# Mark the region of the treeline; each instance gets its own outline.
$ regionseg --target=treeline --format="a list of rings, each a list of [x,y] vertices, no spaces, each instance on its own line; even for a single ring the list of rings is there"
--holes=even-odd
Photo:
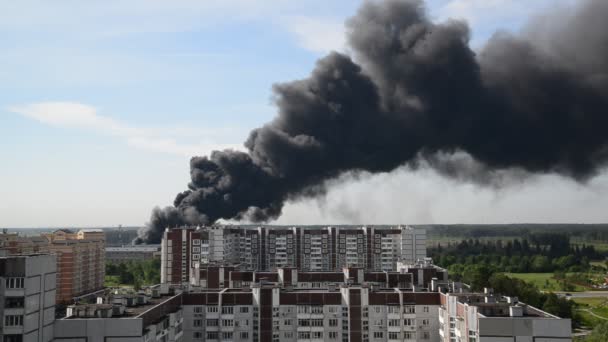
[[[160,283],[160,259],[151,259],[153,260],[134,261],[119,263],[106,263],[106,275],[108,279],[107,286],[131,285],[136,289],[138,289],[145,285],[152,285]]]
[[[542,233],[530,235],[521,239],[517,238],[504,242],[500,240],[485,240],[473,239],[463,240],[457,243],[438,244],[428,250],[429,254],[437,264],[443,267],[449,267],[453,265],[494,265],[506,272],[524,273],[531,272],[552,272],[557,271],[580,272],[589,269],[589,260],[603,259],[605,255],[599,252],[591,245],[571,245],[569,236],[565,234]]]
[[[427,230],[427,234],[431,237],[473,238],[490,237],[524,237],[532,234],[545,233],[552,233],[565,234],[587,241],[608,241],[608,224],[520,224],[472,225],[430,225],[424,226]]]
[[[563,318],[571,318],[575,326],[579,326],[580,320],[575,314],[574,307],[575,303],[564,298],[560,297],[553,293],[545,293],[541,292],[533,285],[519,279],[509,277],[500,271],[503,271],[494,266],[482,265],[470,265],[463,268],[459,273],[452,274],[450,275],[471,286],[471,290],[478,292],[487,287],[493,289],[495,293],[507,296],[516,296],[522,302]]]

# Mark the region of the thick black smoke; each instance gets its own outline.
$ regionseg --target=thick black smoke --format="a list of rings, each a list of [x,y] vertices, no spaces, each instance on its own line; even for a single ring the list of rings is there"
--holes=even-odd
[[[154,209],[150,223],[139,235],[145,242],[157,242],[164,228],[188,224],[209,224],[221,218],[261,222],[278,218],[286,199],[323,194],[325,182],[347,171],[365,170],[372,172],[390,171],[404,164],[415,165],[423,158],[449,176],[462,177],[468,170],[436,161],[436,156],[463,151],[489,171],[517,169],[532,173],[556,172],[580,180],[589,179],[608,159],[608,42],[608,0],[585,1],[577,10],[558,17],[540,19],[522,36],[497,33],[477,55],[469,46],[469,30],[465,22],[432,23],[428,18],[421,1],[391,1],[367,2],[347,24],[349,42],[353,57],[334,52],[320,60],[309,78],[273,86],[279,115],[271,122],[253,131],[246,142],[247,153],[227,150],[214,152],[208,157],[194,157],[191,161],[191,182],[188,190],[178,195],[172,208]]]

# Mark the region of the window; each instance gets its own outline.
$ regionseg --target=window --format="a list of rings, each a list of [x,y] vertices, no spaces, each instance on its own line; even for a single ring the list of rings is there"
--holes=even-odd
[[[202,325],[202,320],[198,319],[197,319],[193,321],[193,326],[196,327],[201,327]]]
[[[285,319],[284,321],[284,325],[291,326],[292,324],[292,320],[290,319]]]
[[[377,331],[373,333],[373,338],[379,339],[383,338],[383,332],[381,332]]]
[[[203,311],[203,307],[197,306],[193,308],[193,312],[196,313],[202,313]]]
[[[233,314],[233,310],[234,311],[232,306],[225,306],[223,307],[222,308],[222,314]]]
[[[428,332],[422,332],[422,339],[424,340],[426,340],[430,339],[430,333]]]
[[[303,327],[311,326],[310,325],[310,320],[304,319],[299,319],[298,322],[298,326]]]
[[[226,319],[222,320],[222,326],[227,327],[232,327],[234,325],[234,321],[232,320],[231,320]]]
[[[329,319],[328,324],[330,327],[334,327],[338,325],[338,320],[336,319]]]
[[[407,318],[403,320],[404,322],[403,324],[406,326],[415,326],[416,324],[415,319],[411,319]]]
[[[407,331],[405,331],[404,334],[404,339],[416,339],[416,335],[415,332]]]
[[[285,338],[293,338],[293,332],[285,332],[284,335]]]
[[[223,332],[222,334],[222,338],[225,339],[232,339],[233,335],[233,333],[231,332]]]
[[[322,339],[323,337],[323,332],[321,331],[313,331],[312,334],[312,338],[315,339]]]
[[[217,340],[219,336],[219,333],[217,332],[207,332],[206,337],[207,340]]]
[[[5,300],[5,308],[23,308],[24,306],[24,298],[22,297],[7,297]]]
[[[398,319],[392,319],[388,320],[388,326],[393,327],[401,326],[400,325],[400,320]]]
[[[414,314],[415,312],[415,306],[411,305],[406,306],[402,307],[404,308],[404,313],[409,314]]]
[[[218,311],[218,307],[214,306],[208,306],[207,308],[207,312],[210,313],[217,313]]]
[[[334,331],[332,331],[328,333],[329,339],[337,339],[337,337],[338,333]]]
[[[399,340],[400,338],[400,333],[398,332],[388,332],[388,338],[392,340]]]
[[[301,332],[303,331],[299,332],[298,333],[298,339],[310,339],[310,332],[304,331],[306,332]]]
[[[312,319],[311,322],[311,326],[316,327],[322,327],[323,325],[323,319]]]
[[[400,312],[400,308],[399,306],[391,305],[392,306],[388,306],[388,313],[398,313]]]
[[[193,338],[196,339],[202,339],[202,332],[194,332],[193,334]]]
[[[321,306],[312,306],[311,309],[311,313],[314,314],[322,314],[323,312],[323,307]]]
[[[5,317],[5,326],[22,326],[23,324],[23,316],[21,315],[8,315],[6,316]]]
[[[214,327],[218,326],[218,319],[207,319],[206,321],[206,325],[209,327]]]
[[[428,319],[422,319],[422,324],[423,326],[427,326],[430,325],[430,320]]]
[[[430,312],[429,311],[429,307],[428,306],[424,306],[423,308],[423,312],[426,313]]]
[[[4,335],[4,337],[3,342],[23,342],[23,335]]]
[[[24,288],[24,278],[17,278],[11,277],[13,278],[6,278],[5,281],[5,285],[7,289],[17,289]]]
[[[240,339],[248,339],[249,335],[248,337],[248,332],[240,332]]]
[[[201,240],[199,239],[194,239],[193,241],[193,245],[199,245],[201,244]]]
[[[248,313],[249,311],[249,307],[245,307],[243,306],[241,307],[240,308],[240,313]]]
[[[192,251],[194,252],[192,253],[200,253],[200,247],[193,247]]]

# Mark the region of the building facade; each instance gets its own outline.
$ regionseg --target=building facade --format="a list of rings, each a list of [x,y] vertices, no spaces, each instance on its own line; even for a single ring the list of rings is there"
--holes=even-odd
[[[24,255],[0,257],[0,342],[51,342],[53,338],[53,327],[55,319],[55,302],[56,264],[55,257],[51,255]]]
[[[105,236],[102,230],[81,230],[75,233],[68,230],[59,230],[45,236],[49,241],[48,249],[51,254],[55,254],[57,258],[57,303],[68,303],[75,297],[103,289],[105,278]]]
[[[133,261],[140,261],[156,259],[160,259],[161,253],[161,245],[125,245],[127,246],[115,247],[105,247],[105,259],[106,263],[119,263]]]
[[[232,265],[244,270],[272,271],[284,267],[294,267],[304,271],[317,272],[340,271],[345,267],[356,267],[376,271],[393,271],[397,269],[397,264],[404,259],[414,263],[417,259],[426,257],[426,242],[424,229],[405,227],[325,227],[321,228],[303,227],[256,227],[212,226],[214,227],[166,229],[161,245],[161,282],[175,284],[188,282],[196,264],[223,264]]]

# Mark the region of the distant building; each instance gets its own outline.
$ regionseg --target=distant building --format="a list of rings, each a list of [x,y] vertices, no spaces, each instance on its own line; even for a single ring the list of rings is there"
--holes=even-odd
[[[136,261],[149,260],[157,258],[160,259],[161,253],[161,245],[127,245],[120,247],[105,247],[105,258],[107,263],[118,263],[132,261]]]
[[[401,230],[401,260],[405,263],[413,264],[418,260],[422,259],[426,257],[426,229],[408,226],[407,226]]]
[[[404,260],[411,264],[426,256],[426,235],[424,229],[405,227],[325,227],[321,228],[305,227],[254,227],[212,226],[214,227],[166,229],[161,244],[161,282],[175,284],[188,282],[196,264],[229,264],[244,270],[271,271],[283,267],[294,267],[304,271],[340,271],[345,267],[357,267],[373,271],[395,271],[399,262]]]
[[[53,338],[53,326],[55,318],[55,297],[56,261],[53,255],[20,255],[0,257],[0,342],[51,342]]]

